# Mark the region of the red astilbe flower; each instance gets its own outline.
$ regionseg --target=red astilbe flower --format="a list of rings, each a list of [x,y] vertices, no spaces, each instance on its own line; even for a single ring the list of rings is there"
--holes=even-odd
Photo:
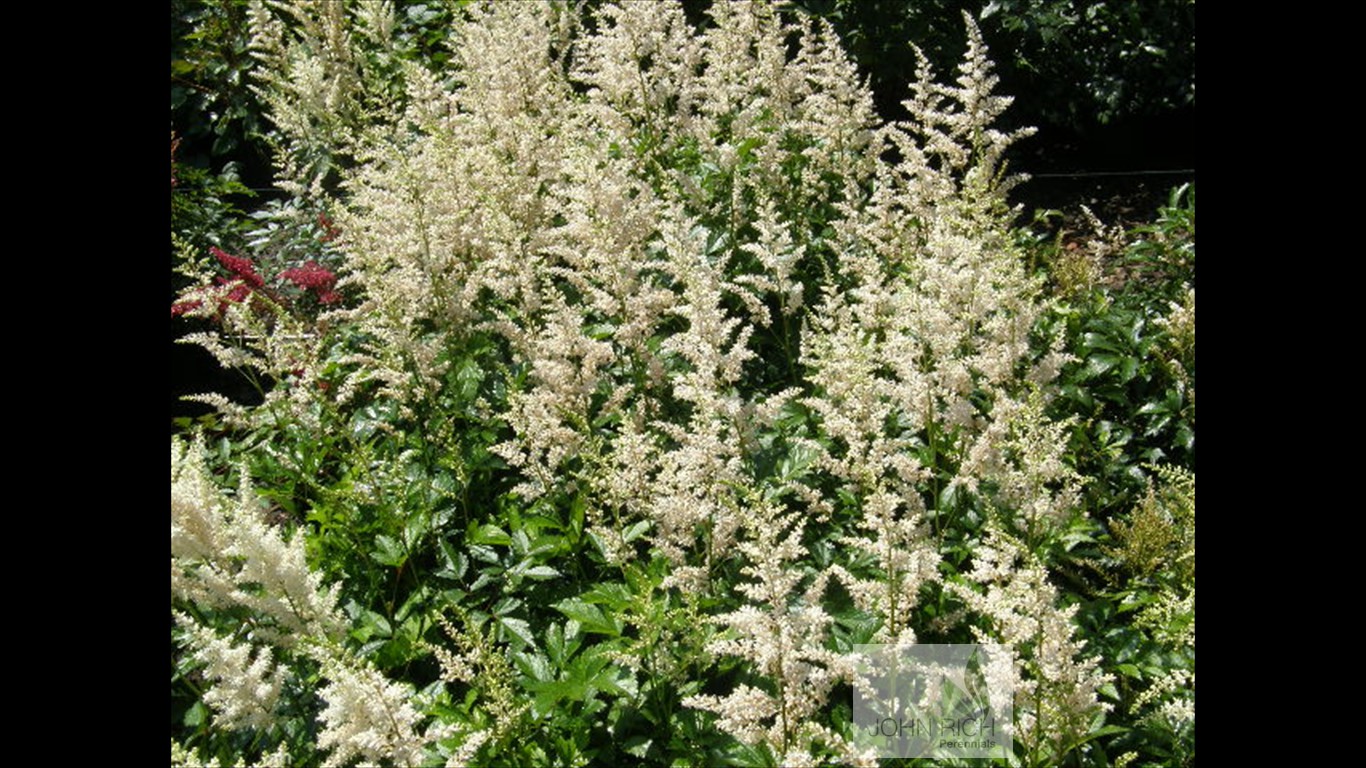
[[[230,288],[225,297],[225,302],[235,303],[239,303],[244,301],[252,295],[253,287],[240,280],[230,281],[219,277],[219,284]]]
[[[194,293],[213,297],[217,302],[215,317],[221,320],[229,305],[235,303],[241,303],[252,297],[255,289],[241,279],[218,277],[214,287],[200,289]],[[205,300],[200,298],[187,298],[172,304],[171,313],[173,317],[190,314],[204,306]]]
[[[172,304],[171,313],[173,317],[184,315],[202,306],[203,302],[197,299],[190,299],[176,302]]]
[[[210,246],[210,253],[231,273],[230,277],[216,277],[218,289],[216,293],[217,303],[216,316],[221,319],[229,304],[245,302],[259,289],[264,289],[265,281],[257,271],[253,262],[248,258],[232,255],[216,247]],[[171,308],[172,316],[186,315],[203,306],[204,299],[192,298],[175,302]]]
[[[254,263],[248,258],[232,255],[216,247],[211,246],[210,251],[224,267],[228,269],[230,273],[249,288],[264,288],[264,280],[256,271]],[[234,298],[234,302],[241,298]],[[245,294],[241,297],[245,299]]]
[[[311,259],[302,266],[286,270],[280,273],[280,277],[292,283],[302,289],[313,292],[322,304],[331,304],[341,300],[341,296],[335,289],[337,278],[336,274]]]
[[[220,321],[230,305],[253,301],[259,297],[289,308],[291,303],[288,298],[269,288],[252,259],[231,254],[216,247],[210,247],[210,252],[230,275],[215,277],[215,285],[202,287],[173,304],[171,308],[172,317],[195,314],[208,303],[216,303],[215,315]],[[302,265],[279,272],[272,281],[283,280],[313,295],[321,304],[328,305],[341,302],[344,296],[336,290],[337,274],[312,259]],[[262,305],[252,304],[258,310]]]

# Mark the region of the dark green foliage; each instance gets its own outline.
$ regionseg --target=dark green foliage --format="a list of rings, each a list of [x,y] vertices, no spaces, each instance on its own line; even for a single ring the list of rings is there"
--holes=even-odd
[[[916,64],[907,41],[916,41],[940,72],[952,71],[963,45],[957,33],[964,10],[978,19],[985,39],[995,52],[1003,91],[1017,96],[1016,108],[1007,119],[1021,125],[1056,126],[1081,130],[1093,125],[1191,108],[1195,101],[1195,4],[1193,0],[1157,0],[1153,2],[1074,2],[1070,0],[992,0],[986,3],[943,0],[908,2],[901,0],[798,0],[803,8],[831,19],[863,72],[870,74],[883,116],[900,117],[899,105]]]
[[[202,168],[217,167],[229,159],[246,166],[253,186],[267,181],[269,154],[262,138],[267,128],[264,108],[251,89],[251,72],[254,62],[250,53],[250,33],[245,0],[173,0],[171,7],[171,121],[173,130],[185,139],[182,162]]]
[[[1073,434],[1071,447],[1076,465],[1083,475],[1102,478],[1088,488],[1089,506],[1103,517],[1132,505],[1147,483],[1144,465],[1164,463],[1195,470],[1195,364],[1193,327],[1186,333],[1179,324],[1168,321],[1194,288],[1195,242],[1194,187],[1176,189],[1154,224],[1134,229],[1120,258],[1108,268],[1111,280],[1123,280],[1118,287],[1102,283],[1066,304],[1051,320],[1065,331],[1069,350],[1077,359],[1062,370],[1061,397],[1053,408],[1058,415],[1076,415],[1081,425]]]

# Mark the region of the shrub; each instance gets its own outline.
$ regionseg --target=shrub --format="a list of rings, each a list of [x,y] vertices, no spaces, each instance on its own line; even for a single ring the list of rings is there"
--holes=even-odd
[[[261,371],[265,402],[246,408],[216,397],[232,430],[216,443],[172,441],[173,710],[173,754],[185,759],[472,764],[715,763],[782,765],[871,760],[854,746],[844,698],[854,681],[853,644],[1003,641],[1016,645],[1021,751],[1026,765],[1104,759],[1107,671],[1088,649],[1074,600],[1048,582],[1077,540],[1099,541],[1080,503],[1084,479],[1065,458],[1067,421],[1048,418],[1064,337],[1039,333],[1047,306],[1008,230],[1002,152],[1022,135],[991,127],[1004,108],[979,32],[968,21],[968,53],[952,84],[940,83],[922,58],[905,123],[881,124],[830,26],[765,3],[716,3],[699,31],[674,3],[604,3],[586,17],[565,4],[501,3],[466,6],[452,26],[449,63],[431,67],[396,44],[389,5],[297,2],[251,8],[262,98],[271,106],[280,172],[299,209],[332,211],[336,238],[310,247],[229,255],[184,298],[218,330],[194,337],[225,361]],[[269,282],[317,274],[325,252],[336,253],[338,301],[302,309]],[[255,268],[284,251],[296,260],[285,270]]]

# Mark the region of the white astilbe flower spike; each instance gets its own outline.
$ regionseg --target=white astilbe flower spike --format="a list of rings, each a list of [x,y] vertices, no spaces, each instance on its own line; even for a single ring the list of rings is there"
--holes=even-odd
[[[327,767],[348,765],[355,757],[367,763],[378,763],[383,760],[408,767],[423,762],[427,740],[418,734],[417,727],[421,717],[411,704],[413,692],[410,686],[390,681],[370,665],[329,656],[324,660],[322,673],[327,682],[319,692],[326,705],[320,716],[322,729],[318,736],[318,747],[331,751],[323,765]]]
[[[587,86],[593,120],[614,136],[628,137],[637,126],[652,125],[670,141],[694,134],[691,124],[698,103],[707,97],[694,74],[702,67],[700,45],[688,26],[681,6],[671,3],[627,3],[608,3],[601,8],[597,21],[599,30],[590,44],[578,46],[573,75]]]
[[[486,729],[469,734],[456,751],[452,752],[446,763],[446,768],[465,768],[470,765],[479,750],[488,740],[493,733]]]
[[[1018,530],[1031,536],[1063,522],[1076,511],[1080,499],[1081,477],[1065,460],[1066,432],[1071,428],[1073,420],[1051,421],[1044,414],[1044,397],[1037,390],[1022,400],[1003,398],[997,404],[989,427],[973,441],[960,468],[960,476],[974,479],[970,481],[974,486],[977,478],[989,478],[994,482],[996,503],[1015,512]]]
[[[364,85],[372,80],[359,71],[367,65],[366,57],[358,55],[348,33],[350,22],[342,0],[300,0],[294,3],[268,3],[257,1],[249,6],[252,54],[261,65],[253,70],[256,80],[251,88],[270,109],[270,117],[285,138],[276,147],[276,164],[284,171],[276,181],[281,188],[297,195],[321,195],[326,164],[317,163],[318,155],[348,150],[354,137],[348,131],[350,122],[360,113]]]
[[[974,630],[979,642],[1006,645],[1016,650],[1017,671],[1015,711],[1019,722],[1018,737],[1035,748],[1052,749],[1058,758],[1089,729],[1095,715],[1111,707],[1098,699],[1098,691],[1110,678],[1099,669],[1096,658],[1083,655],[1086,642],[1075,637],[1074,617],[1078,606],[1060,608],[1057,589],[1048,581],[1046,571],[1023,546],[993,523],[989,525],[986,540],[974,548],[973,568],[965,574],[967,582],[946,583],[946,588],[963,600],[971,610],[986,619],[991,631]]]
[[[938,569],[940,557],[918,511],[901,512],[905,501],[884,490],[874,493],[864,500],[864,514],[858,525],[865,535],[842,537],[842,543],[877,556],[878,578],[858,578],[839,565],[831,566],[831,574],[843,584],[858,607],[883,619],[883,624],[871,640],[877,643],[915,643],[915,635],[911,620],[913,612],[919,605],[922,586],[940,581]],[[919,496],[911,496],[911,503],[920,507]]]
[[[215,607],[242,606],[270,619],[273,624],[257,626],[263,637],[288,648],[296,636],[334,637],[345,624],[337,607],[337,588],[324,589],[319,575],[307,567],[301,538],[286,541],[279,530],[266,523],[246,472],[235,500],[228,500],[212,483],[203,464],[202,445],[172,439],[171,514],[172,596]]]
[[[684,705],[719,714],[718,726],[745,744],[766,744],[778,754],[799,762],[809,760],[813,746],[841,744],[844,740],[810,720],[824,705],[832,686],[853,676],[850,660],[823,647],[832,619],[818,604],[825,580],[819,579],[802,597],[793,598],[804,575],[791,565],[805,552],[801,540],[804,524],[796,513],[783,513],[771,504],[757,500],[744,513],[746,539],[738,546],[748,562],[741,570],[752,579],[737,587],[751,602],[714,620],[727,631],[706,646],[711,653],[747,659],[767,683],[767,690],[743,684],[725,696],[699,694],[684,699]]]
[[[813,163],[803,182],[817,185],[824,171],[849,182],[871,176],[874,159],[866,152],[872,141],[872,130],[878,123],[871,92],[861,81],[855,63],[846,56],[833,26],[824,17],[812,23],[809,17],[803,20],[801,43],[793,68],[801,75],[796,123],[817,140],[801,154]]]
[[[314,388],[301,385],[312,375],[319,352],[319,334],[307,323],[291,314],[276,298],[260,290],[253,290],[244,298],[234,298],[233,294],[244,287],[240,281],[221,282],[212,269],[187,263],[182,269],[200,283],[182,292],[178,305],[187,308],[185,315],[210,320],[221,327],[185,334],[176,343],[191,344],[204,348],[224,369],[239,369],[282,381],[293,379],[297,385],[274,387],[265,392],[263,403],[250,408],[232,402],[219,393],[199,393],[185,398],[213,406],[228,425],[248,428],[265,423],[269,415],[286,409],[302,426],[311,428],[316,425],[316,417],[307,406],[313,402]]]
[[[264,729],[274,722],[274,710],[287,675],[286,669],[275,664],[269,647],[224,637],[181,614],[176,621],[186,629],[194,659],[204,666],[204,676],[211,683],[202,700],[215,712],[216,726],[228,729],[254,728]]]
[[[517,439],[493,449],[515,466],[520,467],[528,478],[517,491],[528,498],[536,498],[555,486],[562,464],[580,451],[583,428],[589,420],[591,399],[602,381],[604,367],[614,360],[614,351],[609,343],[591,338],[583,331],[583,317],[560,297],[552,297],[541,332],[527,341],[529,359],[534,360],[527,390],[511,395],[508,421],[517,433]]]
[[[411,687],[388,680],[378,671],[337,644],[345,622],[336,606],[338,589],[322,589],[320,577],[308,569],[299,537],[288,541],[262,519],[250,482],[243,481],[235,500],[228,500],[212,483],[203,461],[202,445],[172,439],[172,597],[208,608],[244,609],[249,615],[250,640],[223,636],[179,612],[176,621],[186,630],[188,645],[211,685],[203,700],[217,713],[217,725],[226,729],[270,727],[287,671],[276,663],[272,645],[287,657],[301,653],[319,663],[327,683],[318,693],[325,703],[317,746],[331,752],[324,765],[341,766],[357,757],[369,762],[387,761],[411,766],[424,760],[427,746],[452,734],[452,728],[433,723],[423,734],[416,729],[423,717],[414,707]]]

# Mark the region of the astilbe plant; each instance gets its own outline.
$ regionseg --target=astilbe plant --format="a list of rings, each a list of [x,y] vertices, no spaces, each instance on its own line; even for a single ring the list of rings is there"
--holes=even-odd
[[[534,760],[642,757],[665,762],[701,750],[713,758],[789,764],[871,759],[853,749],[831,694],[853,680],[850,642],[1016,642],[1020,688],[1034,698],[1018,731],[1031,758],[1063,759],[1101,718],[1098,675],[1046,573],[1049,548],[1077,518],[1080,479],[1062,460],[1064,422],[1049,421],[1044,406],[1064,356],[1057,338],[1035,338],[1043,300],[1006,231],[1004,151],[1020,137],[991,127],[1010,100],[997,95],[985,46],[969,19],[967,55],[954,83],[940,84],[922,57],[905,123],[878,125],[870,96],[829,25],[766,2],[715,3],[700,33],[675,3],[602,3],[585,24],[580,7],[557,3],[471,3],[451,29],[451,65],[434,71],[401,56],[388,3],[299,2],[252,6],[261,91],[276,124],[282,186],[337,212],[327,236],[344,261],[335,280],[307,260],[279,275],[329,307],[313,324],[212,293],[212,275],[184,298],[221,317],[225,333],[194,337],[227,360],[327,384],[275,390],[254,412],[262,451],[293,458],[266,426],[303,421],[348,447],[304,483],[314,508],[288,541],[261,521],[245,485],[235,514],[205,520],[176,511],[216,510],[226,503],[183,445],[173,459],[173,596],[187,648],[222,693],[207,698],[225,729],[256,729],[329,763]],[[305,711],[308,685],[323,699],[316,738],[272,724],[263,711],[276,696]],[[545,665],[626,655],[632,663],[575,688]],[[327,590],[301,560],[304,540],[348,560],[313,565],[357,577]],[[284,564],[246,587],[232,581],[251,541]],[[563,701],[590,729],[531,725],[545,701]],[[225,636],[213,610],[248,615],[250,630]],[[385,531],[375,548],[344,531],[347,523]],[[574,657],[581,631],[593,633],[602,650]],[[228,707],[226,699],[254,689],[257,709]],[[518,707],[514,679],[542,703]],[[444,504],[460,505],[468,525],[457,526]],[[671,638],[690,647],[650,647],[648,638]],[[658,653],[717,665],[655,662]],[[375,562],[390,568],[364,587]],[[630,606],[616,618],[597,605]]]
[[[1026,765],[1057,765],[1072,748],[1086,740],[1096,718],[1110,706],[1098,702],[1098,691],[1109,679],[1098,667],[1096,658],[1082,656],[1085,643],[1077,639],[1072,620],[1078,607],[1060,608],[1057,590],[1049,583],[1046,570],[1018,541],[991,524],[982,543],[977,547],[972,568],[963,574],[963,580],[950,583],[948,589],[963,598],[971,610],[983,618],[985,627],[973,626],[977,641],[1002,643],[1014,650],[1016,665],[1017,738],[1023,747],[1022,762]]]

